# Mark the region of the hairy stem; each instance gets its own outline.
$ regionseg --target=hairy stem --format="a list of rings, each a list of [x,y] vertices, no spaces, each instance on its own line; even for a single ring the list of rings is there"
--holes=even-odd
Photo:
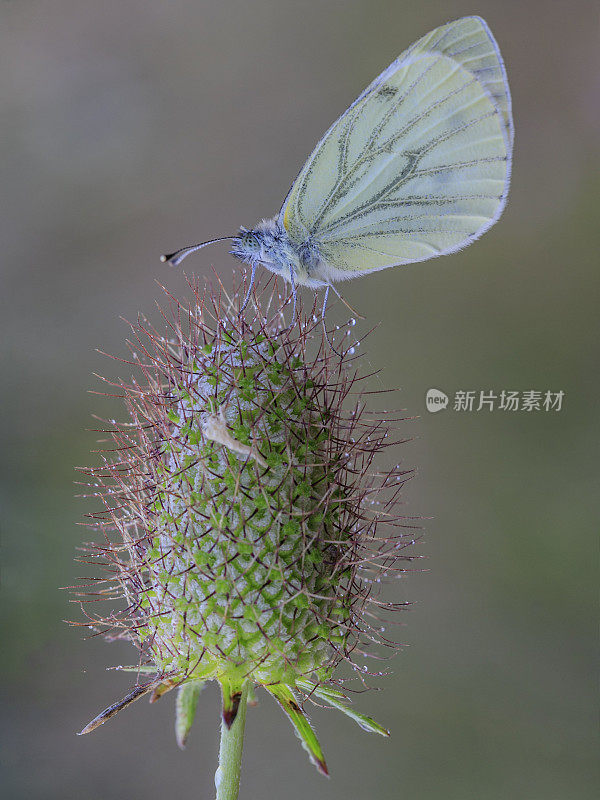
[[[236,718],[229,729],[223,719],[221,723],[221,735],[219,757],[219,766],[215,775],[216,795],[216,800],[238,800],[245,722],[249,685],[247,682],[243,689]]]

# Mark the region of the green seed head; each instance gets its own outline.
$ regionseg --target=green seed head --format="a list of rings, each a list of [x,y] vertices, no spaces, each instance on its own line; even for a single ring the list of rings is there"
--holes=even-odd
[[[398,571],[406,541],[394,512],[395,496],[408,474],[397,467],[379,475],[374,468],[374,457],[388,442],[386,418],[367,412],[358,387],[352,338],[342,354],[330,349],[320,321],[301,313],[290,327],[277,295],[263,292],[250,311],[239,311],[243,287],[232,297],[196,290],[189,309],[177,304],[163,334],[143,322],[133,328],[141,378],[120,386],[131,418],[112,432],[117,444],[101,469],[91,471],[104,490],[106,555],[115,594],[127,598],[123,614],[93,621],[117,629],[139,647],[145,669],[156,674],[144,688],[156,697],[176,685],[186,691],[178,705],[178,739],[185,740],[189,696],[196,704],[200,683],[216,678],[223,688],[225,720],[232,723],[242,687],[248,683],[265,685],[304,732],[297,692],[313,696],[342,709],[344,696],[332,688],[335,667],[343,658],[363,673],[364,645],[381,644],[380,611],[393,608],[377,597],[380,578]],[[386,731],[354,711],[354,719],[369,730]],[[381,536],[377,526],[384,521],[393,535]],[[310,752],[322,769],[325,763],[314,749]]]
[[[160,671],[198,678],[227,675],[231,680],[249,676],[260,683],[295,683],[295,677],[312,674],[327,678],[333,647],[342,653],[348,639],[352,597],[347,592],[349,540],[344,502],[351,494],[339,479],[347,467],[332,425],[332,394],[322,382],[315,386],[314,364],[307,364],[305,352],[268,341],[260,329],[237,330],[221,326],[206,336],[206,344],[189,352],[169,379],[168,401],[159,414],[160,443],[153,458],[146,463],[144,525],[147,548],[133,569],[140,585],[138,634]]]

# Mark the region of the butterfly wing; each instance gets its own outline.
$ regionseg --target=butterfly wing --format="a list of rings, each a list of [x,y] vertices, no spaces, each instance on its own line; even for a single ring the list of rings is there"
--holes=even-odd
[[[311,238],[318,246],[325,263],[321,277],[326,280],[348,278],[356,274],[422,260],[458,250],[477,238],[498,219],[505,204],[509,182],[513,134],[510,94],[503,63],[497,44],[483,19],[468,16],[432,31],[414,44],[384,71],[331,127],[317,145],[295,181],[278,216],[292,241],[301,244]]]

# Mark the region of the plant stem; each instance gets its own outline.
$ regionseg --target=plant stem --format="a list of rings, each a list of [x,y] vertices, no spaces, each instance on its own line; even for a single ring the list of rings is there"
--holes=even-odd
[[[244,732],[249,685],[247,682],[243,689],[236,717],[230,729],[222,719],[221,724],[221,735],[219,757],[219,766],[215,775],[216,793],[216,800],[238,800]]]

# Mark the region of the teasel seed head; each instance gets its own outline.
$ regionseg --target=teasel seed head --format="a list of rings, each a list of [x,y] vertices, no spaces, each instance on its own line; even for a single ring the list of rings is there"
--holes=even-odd
[[[272,279],[264,286],[255,287],[252,302],[241,312],[246,287],[240,283],[229,296],[222,287],[192,285],[191,303],[184,305],[167,294],[169,309],[162,312],[161,331],[142,317],[132,327],[131,358],[123,360],[138,372],[132,380],[112,383],[128,408],[128,422],[109,428],[114,444],[103,455],[103,465],[88,470],[105,509],[91,519],[104,538],[88,547],[94,563],[103,561],[107,584],[103,596],[124,601],[125,609],[107,616],[92,611],[93,593],[86,605],[86,623],[109,636],[128,639],[139,648],[138,683],[128,696],[106,709],[81,732],[89,732],[145,693],[153,700],[178,687],[176,734],[181,747],[185,743],[204,682],[215,679],[222,687],[224,724],[232,726],[243,691],[260,684],[280,703],[320,772],[327,772],[323,754],[301,706],[307,699],[343,710],[368,731],[388,735],[382,726],[351,708],[336,674],[341,661],[347,662],[365,680],[364,658],[373,650],[396,648],[382,633],[381,616],[404,605],[380,599],[382,579],[402,573],[414,556],[405,550],[415,539],[396,509],[398,492],[411,473],[399,466],[378,473],[375,457],[392,444],[390,414],[376,414],[367,407],[353,342],[333,350],[314,307],[305,315],[300,305],[293,320]]]

